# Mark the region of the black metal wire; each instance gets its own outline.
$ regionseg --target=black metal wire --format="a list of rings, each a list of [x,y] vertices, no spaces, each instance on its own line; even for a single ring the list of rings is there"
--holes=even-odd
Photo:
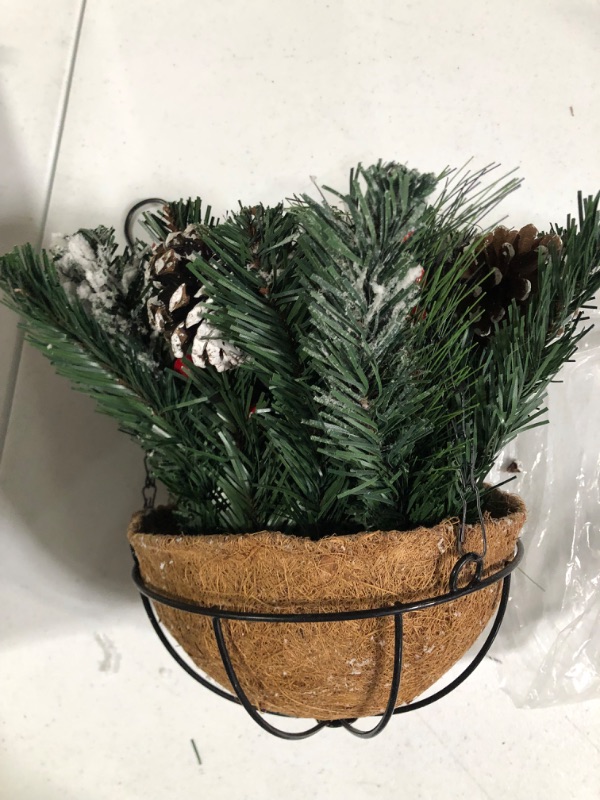
[[[399,691],[402,665],[402,644],[403,622],[402,614],[395,614],[394,619],[394,642],[393,673],[389,698],[386,708],[380,720],[372,729],[364,731],[357,728],[352,724],[355,720],[317,721],[315,725],[307,730],[300,732],[291,732],[276,728],[264,719],[251,704],[240,683],[232,663],[223,633],[221,621],[218,616],[213,618],[213,627],[218,648],[229,680],[238,699],[252,719],[262,728],[273,735],[290,740],[299,740],[313,735],[326,726],[342,726],[357,737],[366,739],[375,737],[386,727],[394,712],[396,706]]]
[[[483,513],[479,488],[476,477],[475,467],[476,465],[476,453],[475,448],[472,448],[472,454],[469,474],[470,484],[475,496],[477,511],[481,527],[482,545],[482,551],[480,555],[481,560],[481,564],[487,553],[487,538],[486,525]]]
[[[502,623],[508,602],[511,582],[511,574],[504,576],[501,599],[490,631],[479,651],[465,669],[445,687],[422,699],[395,708],[392,715],[402,714],[423,708],[443,698],[463,683],[474,671],[484,659],[496,638]],[[206,679],[186,662],[176,651],[168,639],[159,622],[148,598],[142,595],[142,602],[152,625],[159,639],[173,658],[194,680],[221,697],[239,705],[243,705],[239,698]],[[323,723],[328,727],[344,727],[352,733],[363,738],[371,738],[380,733],[384,726],[365,732],[353,728],[352,723],[357,722],[355,718],[344,720],[333,720]],[[289,738],[286,731],[270,726],[269,732],[281,738]],[[286,718],[287,715],[269,710],[269,715]],[[304,735],[296,736],[293,738],[305,738],[313,733],[305,731]],[[402,614],[397,614],[395,618],[400,618]],[[388,708],[391,704],[391,693]],[[252,712],[256,711],[252,706]]]
[[[142,594],[141,597],[144,608],[151,624],[156,634],[167,651],[185,672],[191,677],[199,683],[225,699],[240,704],[240,700],[225,690],[210,682],[189,665],[177,652],[166,636],[148,598]]]
[[[136,243],[133,233],[133,227],[139,215],[139,213],[143,208],[154,205],[166,206],[166,201],[160,198],[147,198],[136,203],[128,210],[124,224],[124,235],[127,243],[132,252],[135,251]],[[153,509],[157,492],[156,482],[151,473],[149,464],[148,453],[144,457],[145,481],[142,491],[143,503],[143,509],[146,511]]]
[[[168,202],[160,198],[147,198],[133,205],[127,213],[124,225],[124,233],[127,244],[132,251],[135,250],[135,238],[133,234],[133,227],[141,210],[147,206],[158,205],[165,206]]]
[[[444,595],[412,603],[398,604],[392,607],[357,611],[310,614],[279,614],[242,612],[200,606],[163,595],[145,585],[141,577],[138,564],[134,557],[133,579],[140,592],[147,615],[162,644],[179,665],[195,680],[219,696],[243,706],[251,718],[264,730],[280,738],[291,740],[299,740],[313,735],[325,727],[342,727],[359,738],[373,738],[383,730],[393,716],[422,708],[444,697],[465,681],[483,660],[493,643],[502,623],[509,597],[511,574],[523,557],[524,547],[518,539],[514,558],[504,568],[490,576],[480,580],[479,554],[467,553],[456,564],[451,577],[451,591]],[[364,731],[354,726],[356,719],[318,720],[314,726],[299,732],[291,732],[276,727],[267,721],[250,702],[237,677],[223,633],[222,619],[255,622],[282,622],[303,623],[340,621],[385,617],[394,615],[394,659],[390,693],[386,707],[378,723],[371,729]],[[492,627],[481,648],[466,668],[446,686],[426,698],[395,708],[401,683],[403,618],[404,613],[413,612],[443,604],[488,587],[501,580],[503,584],[501,598]],[[217,645],[228,678],[234,690],[234,695],[210,682],[184,660],[169,641],[158,620],[150,599],[179,610],[211,617]],[[456,586],[462,567],[470,561],[477,563],[477,571],[467,586],[460,588]],[[268,712],[280,717],[287,716],[274,712]]]
[[[481,526],[482,550],[479,563],[483,564],[483,560],[487,552],[487,536],[485,519],[483,514],[480,491],[476,475],[476,464],[477,452],[473,444],[473,439],[467,434],[466,417],[466,403],[464,391],[464,386],[456,387],[460,398],[461,412],[461,429],[460,434],[455,421],[453,425],[457,439],[461,434],[465,442],[471,442],[471,456],[467,463],[463,464],[461,475],[462,479],[463,507],[457,537],[457,548],[460,556],[465,555],[464,547],[466,534],[466,524],[468,507],[466,490],[467,484],[474,494],[479,521]],[[468,473],[468,480],[464,477]]]
[[[355,727],[350,720],[341,720],[342,726],[351,733],[356,736],[363,739],[373,738],[383,731],[389,722],[395,710],[397,704],[401,678],[402,666],[403,624],[403,613],[397,613],[394,617],[394,649],[393,672],[388,702],[385,710],[379,722],[371,729],[364,731]]]
[[[213,616],[213,627],[218,648],[229,680],[239,700],[249,715],[261,728],[278,737],[290,740],[297,740],[306,738],[316,733],[328,724],[324,721],[320,721],[307,730],[299,732],[290,732],[279,729],[267,722],[253,707],[239,682],[231,661],[224,638],[220,618]]]
[[[512,572],[521,560],[524,552],[522,543],[519,539],[516,544],[516,553],[512,560],[500,570],[476,583],[472,581],[466,586],[435,597],[417,601],[372,609],[335,612],[295,613],[284,614],[263,612],[247,612],[204,606],[164,595],[145,584],[140,574],[139,565],[135,563],[132,572],[132,578],[141,594],[162,604],[185,612],[224,619],[257,622],[292,623],[327,622],[335,622],[376,618],[391,616],[395,614],[422,610],[452,601],[485,588],[502,579]]]
[[[461,573],[465,566],[471,563],[475,564],[475,572],[468,585],[477,589],[480,582],[483,568],[483,556],[474,552],[469,552],[464,554],[454,566],[450,578],[450,589],[452,593],[458,591],[458,582]]]
[[[142,491],[142,495],[144,504],[143,507],[144,511],[148,511],[153,510],[157,493],[157,487],[156,482],[150,471],[149,458],[147,452],[144,456],[145,482]]]
[[[503,586],[501,598],[492,627],[484,643],[478,653],[464,670],[446,686],[426,698],[401,706],[395,710],[393,714],[400,714],[419,709],[438,701],[454,690],[469,677],[484,659],[496,638],[503,620],[508,602],[510,591],[511,577],[509,573],[503,580]]]

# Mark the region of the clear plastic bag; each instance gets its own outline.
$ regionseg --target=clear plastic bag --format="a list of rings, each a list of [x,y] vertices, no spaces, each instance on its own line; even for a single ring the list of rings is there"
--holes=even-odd
[[[514,460],[523,470],[506,488],[521,495],[528,506],[528,520],[523,537],[526,550],[525,560],[514,574],[510,602],[496,653],[499,659],[503,687],[518,707],[540,707],[600,697],[600,313],[591,312],[595,328],[584,340],[574,363],[566,364],[558,378],[564,383],[551,385],[547,402],[550,424],[526,432],[502,454],[494,471],[493,480],[506,480],[506,466]]]

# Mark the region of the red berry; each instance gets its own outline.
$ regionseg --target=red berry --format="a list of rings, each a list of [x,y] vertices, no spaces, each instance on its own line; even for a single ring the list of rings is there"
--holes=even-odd
[[[187,374],[184,370],[186,360],[191,362],[191,356],[187,353],[184,358],[178,358],[174,361],[173,368],[176,371],[180,374],[187,376]]]
[[[257,408],[255,404],[254,406],[251,407],[249,411],[249,417],[256,413]]]
[[[413,321],[424,321],[427,317],[427,312],[424,310],[420,310],[419,306],[415,306],[411,309],[409,317],[412,317]]]

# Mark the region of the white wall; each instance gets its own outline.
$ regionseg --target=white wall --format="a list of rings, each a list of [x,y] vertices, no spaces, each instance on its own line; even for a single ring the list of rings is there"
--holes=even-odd
[[[527,182],[506,209],[514,223],[556,221],[574,207],[575,191],[600,189],[598,86],[600,7],[596,0],[514,0],[390,2],[357,0],[221,2],[88,0],[84,10],[78,0],[0,2],[0,249],[101,223],[120,226],[128,206],[142,197],[202,195],[220,213],[243,199],[273,201],[311,188],[310,177],[339,186],[357,160],[396,159],[427,171],[474,160],[520,167]],[[380,739],[362,744],[336,729],[299,745],[277,741],[256,730],[242,712],[195,686],[164,653],[150,629],[129,578],[130,560],[124,534],[129,514],[140,506],[142,456],[86,398],[75,393],[28,346],[20,353],[14,316],[0,311],[0,430],[8,427],[0,470],[0,800],[212,798],[477,798],[597,798],[600,784],[600,728],[597,702],[535,711],[518,711],[500,690],[496,665],[488,659],[462,691],[426,711],[395,720]],[[199,766],[190,739],[202,754]]]

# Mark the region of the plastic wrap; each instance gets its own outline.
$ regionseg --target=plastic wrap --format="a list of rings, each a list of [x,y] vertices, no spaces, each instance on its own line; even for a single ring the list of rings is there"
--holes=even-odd
[[[518,707],[539,707],[600,697],[600,325],[600,313],[592,312],[596,326],[585,339],[573,363],[566,364],[558,378],[564,382],[550,386],[547,405],[550,424],[526,432],[502,454],[494,471],[494,479],[506,480],[506,467],[515,460],[523,470],[507,488],[521,495],[529,510],[523,538],[526,549],[525,561],[514,574],[511,597],[497,653],[504,688]]]

